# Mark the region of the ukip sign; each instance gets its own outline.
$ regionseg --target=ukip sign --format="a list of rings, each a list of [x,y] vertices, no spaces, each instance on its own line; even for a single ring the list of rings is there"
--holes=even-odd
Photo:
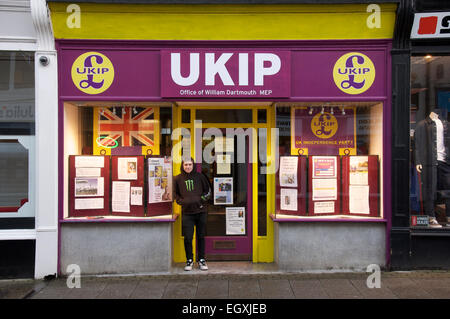
[[[292,146],[292,155],[356,155],[356,146],[355,111],[353,107],[346,107],[343,111],[342,107],[324,107],[323,112],[321,107],[308,108],[304,107],[299,107],[292,110]]]
[[[280,98],[290,96],[290,51],[237,51],[233,50],[211,51],[204,51],[200,50],[190,51],[161,51],[161,97],[184,98]]]

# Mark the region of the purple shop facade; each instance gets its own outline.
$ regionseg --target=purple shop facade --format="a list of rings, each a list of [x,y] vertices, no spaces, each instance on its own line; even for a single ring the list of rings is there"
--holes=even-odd
[[[59,219],[60,223],[74,222],[64,220],[64,102],[176,102],[180,101],[199,102],[272,102],[281,103],[310,102],[378,102],[383,104],[383,179],[383,199],[381,204],[384,212],[382,219],[369,219],[347,220],[328,218],[320,221],[382,223],[386,224],[386,264],[390,263],[391,193],[391,40],[340,40],[318,41],[120,41],[98,40],[57,40],[59,80]],[[114,77],[106,90],[97,94],[86,93],[79,89],[72,76],[74,62],[82,55],[89,52],[98,53],[108,58],[114,69]],[[333,76],[333,69],[340,58],[352,52],[368,58],[373,63],[375,74],[373,82],[365,91],[358,94],[350,94],[341,89]],[[107,66],[90,69],[86,60],[87,69],[78,71],[94,74],[111,72]],[[100,86],[106,83],[91,78],[83,86],[95,85]],[[360,82],[352,81],[351,73],[347,77],[348,85],[359,86]],[[356,67],[363,62],[357,58],[347,60]],[[107,223],[112,221],[91,219],[83,222]],[[279,220],[274,217],[275,222],[298,222],[298,219]],[[101,58],[91,57],[91,62],[99,62]],[[302,219],[301,222],[317,222],[313,219]],[[353,74],[368,71],[362,67]],[[143,219],[138,222],[156,222]],[[118,222],[129,221],[125,219]]]

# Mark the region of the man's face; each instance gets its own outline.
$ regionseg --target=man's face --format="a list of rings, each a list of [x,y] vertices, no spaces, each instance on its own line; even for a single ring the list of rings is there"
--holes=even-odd
[[[192,172],[193,168],[193,162],[184,162],[183,164],[183,168],[186,173],[188,173]]]

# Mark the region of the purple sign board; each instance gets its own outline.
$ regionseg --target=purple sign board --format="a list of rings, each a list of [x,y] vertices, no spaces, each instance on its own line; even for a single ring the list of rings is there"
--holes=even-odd
[[[212,51],[196,50],[171,50],[169,51],[161,51],[161,96],[167,98],[288,98],[290,94],[290,51],[256,51],[216,50]]]
[[[264,100],[303,101],[343,99],[350,98],[382,98],[388,95],[388,66],[389,46],[384,42],[359,47],[346,42],[342,45],[326,46],[322,43],[308,42],[301,47],[265,48],[252,48],[250,43],[244,46],[240,43],[233,46],[205,48],[203,42],[199,48],[191,47],[161,47],[153,43],[148,44],[134,43],[127,46],[119,41],[101,45],[91,42],[76,44],[59,43],[59,66],[62,70],[60,86],[62,98],[72,100],[79,98],[84,99],[142,101],[177,100]]]

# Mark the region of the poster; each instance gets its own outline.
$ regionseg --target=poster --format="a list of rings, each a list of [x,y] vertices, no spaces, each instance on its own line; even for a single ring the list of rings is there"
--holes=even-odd
[[[291,130],[292,142],[291,146],[292,150],[292,154],[317,155],[325,154],[330,155],[356,155],[356,113],[354,107],[345,107],[345,113],[342,107],[299,107],[292,110],[292,121]]]
[[[127,158],[118,158],[118,179],[121,180],[137,180],[137,160],[138,160],[135,156],[134,158],[130,158],[126,157]]]
[[[143,199],[142,201],[143,195],[143,187],[131,187],[131,205],[142,206],[143,204]]]
[[[369,201],[369,186],[359,186],[349,185],[349,212],[355,214],[370,214]]]
[[[280,206],[281,210],[297,211],[298,207],[297,206],[297,189],[291,189],[281,188],[280,193]]]
[[[168,202],[172,201],[172,163],[170,157],[166,157],[164,158],[149,158],[148,163],[148,180],[149,198],[148,202],[151,203]]]
[[[317,214],[334,213],[335,203],[332,201],[327,201],[325,202],[314,202],[314,214]]]
[[[216,170],[218,175],[227,175],[231,174],[231,155],[227,154],[228,155],[215,155],[217,156],[216,163]]]
[[[312,170],[313,174],[313,178],[336,178],[337,174],[337,158],[333,156],[315,156],[312,158],[313,166]]]
[[[218,153],[229,153],[234,151],[234,138],[220,137],[216,137],[215,140],[215,152]]]
[[[328,200],[337,200],[337,179],[312,179],[312,183],[313,201]]]
[[[349,166],[350,164],[350,184],[353,185],[368,185],[368,156],[351,156]]]
[[[123,212],[130,213],[130,182],[116,181],[112,181],[112,212]]]
[[[226,178],[214,178],[214,205],[224,205],[233,204],[233,179],[232,177],[228,177]]]
[[[85,167],[92,167],[103,168],[104,166],[104,157],[102,156],[76,156],[75,159],[75,166],[76,168]]]
[[[297,180],[298,157],[283,156],[281,157],[280,158],[280,173],[279,171],[280,185],[282,187],[298,187]]]
[[[101,175],[101,168],[88,168],[78,167],[80,168],[76,168],[76,177],[100,177]]]
[[[76,198],[75,201],[75,210],[95,209],[104,209],[104,199],[102,198]]]
[[[226,210],[226,235],[245,235],[245,207],[227,207]]]
[[[93,178],[75,178],[74,182],[75,184],[75,197],[97,197],[104,196],[104,177],[95,177]]]

